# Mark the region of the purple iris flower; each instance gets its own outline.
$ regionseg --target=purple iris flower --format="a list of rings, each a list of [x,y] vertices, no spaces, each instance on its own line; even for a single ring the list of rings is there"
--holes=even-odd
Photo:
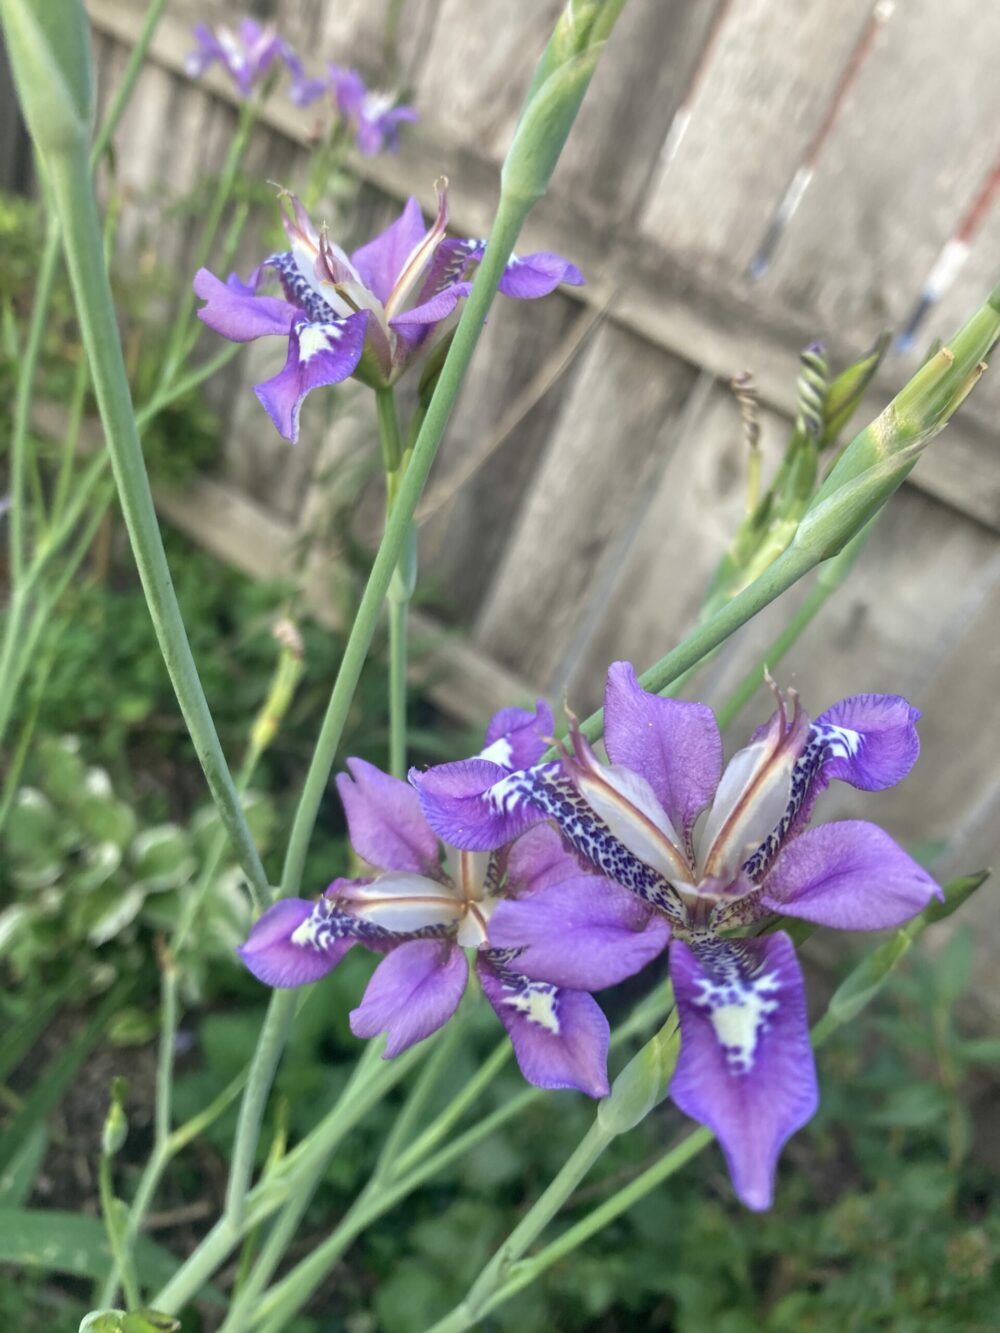
[[[296,440],[301,402],[313,388],[340,382],[353,374],[375,388],[392,384],[429,346],[471,288],[471,276],[485,254],[485,241],[448,238],[446,182],[438,182],[438,211],[433,225],[426,231],[418,202],[410,197],[400,217],[373,240],[348,255],[330,240],[325,228],[316,229],[298,199],[286,194],[290,209],[284,220],[291,249],[270,255],[245,284],[233,273],[225,283],[206,269],[198,270],[193,290],[207,303],[197,312],[204,323],[231,341],[244,342],[271,334],[288,338],[287,362],[279,374],[255,386],[255,392],[284,438]],[[576,267],[555,254],[538,253],[509,261],[498,290],[516,299],[533,299],[551,293],[561,282],[580,286],[584,280]],[[258,294],[260,285],[272,273],[280,283],[285,297]]]
[[[790,1135],[812,1117],[818,1097],[802,979],[791,939],[783,932],[729,939],[723,932],[747,927],[775,913],[847,930],[874,930],[897,926],[925,908],[940,887],[881,828],[855,819],[805,830],[817,797],[835,777],[865,791],[887,788],[904,778],[918,757],[917,712],[902,697],[868,694],[847,698],[810,722],[792,694],[723,771],[721,737],[712,711],[703,705],[661,698],[640,688],[630,663],[618,662],[609,671],[605,699],[605,743],[611,765],[602,764],[577,732],[571,753],[511,774],[482,756],[411,775],[430,826],[455,846],[474,850],[498,846],[543,820],[551,820],[578,855],[656,910],[671,930],[670,970],[680,1022],[681,1050],[669,1093],[682,1111],[710,1127],[723,1145],[736,1193],[753,1210],[770,1207],[777,1156]],[[537,942],[530,904],[514,903],[504,923],[523,946],[517,965],[529,977],[552,937]],[[576,942],[568,919],[561,947],[572,953]]]
[[[265,76],[276,60],[285,59],[291,54],[286,45],[271,28],[265,28],[250,18],[243,18],[236,32],[223,24],[212,28],[205,24],[197,24],[192,31],[198,46],[188,56],[185,63],[186,73],[193,78],[198,77],[214,62],[219,61],[227,71],[243,97],[249,96],[256,84]]]
[[[340,113],[354,131],[358,149],[364,156],[374,156],[384,150],[395,151],[398,146],[399,126],[403,123],[413,123],[419,119],[419,112],[412,106],[396,105],[393,94],[369,90],[358,70],[344,68],[331,63],[328,67],[330,89]]]
[[[349,1023],[359,1038],[387,1032],[386,1057],[393,1057],[440,1028],[456,1011],[470,975],[465,950],[475,950],[475,970],[484,993],[509,1034],[520,1068],[528,1081],[543,1088],[576,1088],[596,1098],[608,1094],[606,1063],[609,1036],[607,1020],[588,991],[612,985],[641,969],[668,941],[667,927],[648,905],[582,868],[550,827],[538,827],[502,850],[480,854],[443,847],[425,820],[415,790],[360,759],[352,759],[337,780],[354,850],[374,868],[371,877],[335,880],[320,900],[284,899],[273,906],[257,921],[239,955],[254,975],[271,986],[295,986],[314,981],[332,969],[355,942],[384,955]],[[497,714],[487,731],[484,761],[509,773],[538,761],[552,727],[551,711],[541,701],[535,714],[512,708]],[[521,972],[516,922],[527,907],[535,937],[543,937],[546,919],[557,933],[549,952],[541,942],[530,976]],[[569,920],[575,924],[573,957],[557,946]]]

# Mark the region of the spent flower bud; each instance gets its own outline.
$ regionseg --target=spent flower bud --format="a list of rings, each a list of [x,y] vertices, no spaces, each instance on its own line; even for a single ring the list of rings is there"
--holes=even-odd
[[[125,1143],[128,1131],[128,1124],[123,1105],[126,1086],[124,1079],[116,1078],[112,1081],[110,1106],[102,1130],[101,1146],[103,1156],[110,1158],[117,1154]]]

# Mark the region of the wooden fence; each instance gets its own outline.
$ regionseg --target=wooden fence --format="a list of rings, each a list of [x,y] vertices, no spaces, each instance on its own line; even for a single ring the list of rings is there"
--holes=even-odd
[[[789,425],[799,348],[819,336],[840,361],[904,320],[934,260],[990,168],[1000,119],[1000,8],[971,0],[909,0],[870,33],[862,64],[854,56],[872,15],[872,0],[631,0],[608,47],[555,179],[520,248],[553,248],[581,265],[588,284],[532,305],[501,302],[495,310],[420,511],[421,565],[431,632],[455,626],[459,636],[437,633],[438,696],[467,717],[537,691],[589,711],[613,656],[649,665],[692,624],[705,583],[743,509],[743,459],[737,412],[724,381],[750,366],[763,396],[765,453],[772,462]],[[838,791],[826,812],[866,812],[912,843],[947,840],[942,871],[977,867],[992,858],[1000,812],[1000,772],[994,704],[1000,663],[1000,454],[996,448],[1000,382],[994,370],[893,501],[848,584],[781,666],[780,679],[798,687],[813,712],[855,690],[902,691],[924,710],[922,763],[901,790],[864,802]],[[364,186],[356,212],[357,234],[384,223],[410,192],[429,208],[436,176],[449,175],[454,230],[483,235],[497,196],[497,172],[534,59],[560,7],[559,0],[408,0],[402,10],[397,70],[424,117],[397,155],[350,161]],[[226,420],[223,469],[183,496],[163,497],[164,514],[220,554],[259,575],[287,568],[294,542],[322,517],[337,468],[370,448],[374,420],[368,395],[346,386],[331,426],[315,396],[303,408],[303,443],[289,448],[271,429],[248,385],[276,363],[275,347],[254,346],[213,389]],[[206,14],[175,7],[162,23],[117,144],[119,173],[132,201],[123,221],[127,246],[145,244],[145,216],[219,167],[235,122],[230,89],[220,75],[192,84],[182,72],[193,20]],[[382,73],[385,0],[286,0],[271,7],[283,33],[300,51]],[[316,110],[302,111],[275,97],[252,157],[261,178],[301,181]],[[1000,209],[976,233],[968,263],[930,318],[926,336],[952,332],[1000,274]],[[795,590],[735,639],[698,679],[697,694],[714,703],[739,680],[802,594]],[[102,98],[113,86],[144,13],[140,0],[90,0]],[[806,164],[812,179],[764,277],[753,283],[746,271],[794,177]],[[973,905],[985,978],[1000,932],[990,890]],[[159,260],[190,281],[185,230],[177,226],[152,235]],[[891,359],[864,409],[873,414],[914,368],[919,354]],[[370,499],[358,507],[359,532],[375,540],[379,507]],[[324,606],[324,562],[310,565],[316,605]],[[688,131],[675,145],[679,112]]]

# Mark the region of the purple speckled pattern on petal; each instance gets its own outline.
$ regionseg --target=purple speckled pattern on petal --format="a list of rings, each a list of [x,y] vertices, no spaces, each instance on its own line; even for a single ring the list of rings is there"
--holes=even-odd
[[[423,773],[415,769],[410,770],[409,779],[416,789],[427,821],[443,840],[453,846],[467,850],[489,850],[502,846],[545,818],[546,813],[522,796],[513,805],[498,798],[497,789],[511,778],[510,772],[500,765],[485,759],[474,758],[436,766]],[[515,775],[527,785],[534,770]]]
[[[810,1120],[818,1105],[818,1092],[801,974],[791,940],[782,932],[757,939],[709,942],[696,951],[678,940],[671,945],[670,966],[681,1029],[681,1052],[670,1086],[670,1096],[683,1112],[709,1127],[721,1142],[737,1195],[748,1208],[762,1210],[771,1206],[777,1158],[783,1145],[794,1132]]]
[[[809,829],[786,846],[763,883],[762,905],[770,910],[842,930],[876,930],[898,926],[926,908],[933,897],[943,896],[935,880],[878,826],[862,821],[842,821]]]
[[[267,910],[253,926],[246,942],[237,952],[249,971],[259,980],[272,987],[295,987],[315,981],[334,968],[355,941],[350,936],[330,937],[322,948],[310,943],[292,943],[292,936],[314,913],[317,904],[309,900],[287,897]]]
[[[573,989],[592,991],[611,986],[640,971],[666,948],[671,934],[666,919],[628,891],[602,877],[579,873],[574,877],[499,902],[489,923],[490,942],[494,947],[521,949],[512,966],[527,976]]]
[[[361,311],[333,324],[314,324],[304,319],[294,321],[290,332],[286,364],[279,374],[255,386],[255,392],[282,436],[294,443],[298,437],[300,407],[306,395],[315,388],[341,382],[353,373],[363,353],[369,312]]]
[[[479,953],[476,968],[484,993],[509,1034],[521,1072],[528,1082],[545,1089],[575,1089],[597,1099],[610,1092],[607,1074],[609,1027],[606,1017],[593,997],[583,992],[564,990],[519,976],[491,958],[487,952]]]
[[[468,966],[463,951],[449,940],[411,940],[392,950],[375,969],[361,1004],[350,1013],[350,1028],[357,1037],[370,1038],[384,1031],[388,1034],[384,1058],[392,1058],[435,1032],[449,1020],[458,1008],[468,979]]]
[[[639,684],[632,664],[618,661],[609,668],[605,694],[605,744],[611,761],[641,775],[649,784],[677,832],[688,835],[699,813],[711,802],[721,777],[723,754],[721,736],[712,710],[705,705],[664,698],[644,690]]]
[[[417,794],[406,782],[384,773],[375,766],[361,759],[351,757],[347,762],[348,773],[338,774],[336,782],[347,819],[351,843],[356,853],[370,864],[384,870],[412,871],[423,875],[436,873],[440,859],[438,839],[429,827],[423,814]]]

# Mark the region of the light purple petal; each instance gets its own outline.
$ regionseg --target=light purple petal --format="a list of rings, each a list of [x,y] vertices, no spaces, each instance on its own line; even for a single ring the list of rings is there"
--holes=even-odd
[[[357,70],[341,67],[331,63],[328,67],[330,84],[338,106],[344,115],[355,115],[360,110],[367,88],[361,75]]]
[[[818,1092],[801,974],[792,943],[783,932],[755,939],[712,942],[696,951],[678,940],[671,945],[670,966],[681,1029],[680,1057],[669,1090],[678,1108],[714,1131],[724,1151],[736,1193],[746,1206],[757,1211],[771,1206],[776,1160],[787,1139],[811,1118],[818,1106]]]
[[[431,828],[449,845],[464,850],[491,850],[503,845],[546,817],[546,812],[533,804],[530,798],[534,770],[512,775],[500,765],[484,759],[474,758],[436,766],[422,773],[415,769],[410,770],[409,779],[417,791],[424,814]]]
[[[353,373],[363,353],[369,312],[361,311],[335,323],[315,324],[303,319],[294,321],[289,336],[288,355],[285,366],[278,375],[255,386],[255,392],[282,436],[293,442],[298,438],[300,406],[305,396],[314,388],[341,382]]]
[[[808,830],[786,846],[763,883],[762,905],[770,910],[835,928],[850,930],[876,930],[898,926],[926,908],[933,897],[941,897],[943,892],[931,876],[914,861],[880,827],[863,821],[842,821]]]
[[[507,889],[512,893],[543,888],[581,874],[581,863],[577,855],[567,849],[560,834],[549,824],[538,824],[513,842],[507,861]]]
[[[246,966],[257,979],[272,987],[295,987],[315,981],[333,969],[355,941],[349,923],[327,904],[321,906],[310,900],[290,898],[279,901],[267,910],[253,926],[246,942],[237,952]],[[297,931],[303,937],[301,942],[292,942]]]
[[[903,698],[893,695],[864,694],[846,698],[819,716],[814,724],[815,730],[823,727],[839,729],[843,743],[838,748],[832,741],[823,771],[824,782],[836,777],[864,790],[879,790],[893,786],[907,776],[919,756],[919,740],[915,725],[921,714]]]
[[[407,942],[394,949],[378,966],[372,976],[361,1004],[350,1013],[350,1027],[355,1036],[369,1038],[383,1031],[388,1035],[384,1058],[392,1058],[433,1033],[451,1018],[460,1004],[468,976],[468,966],[463,952],[449,940],[432,939]]]
[[[408,200],[400,217],[378,236],[354,252],[351,259],[365,285],[383,304],[387,302],[393,287],[411,253],[423,239],[427,231],[418,201],[412,195]]]
[[[642,689],[629,662],[616,662],[609,668],[605,694],[605,744],[612,763],[633,770],[648,782],[674,827],[687,838],[699,813],[712,801],[721,776],[723,754],[721,736],[712,710],[704,705],[659,697]]]
[[[197,311],[199,319],[216,332],[234,342],[248,342],[262,336],[273,335],[288,336],[294,319],[300,312],[297,307],[278,297],[256,295],[257,269],[250,284],[244,284],[235,273],[224,283],[207,269],[203,268],[197,272],[193,284],[194,293],[207,304]]]
[[[479,757],[489,759],[512,771],[529,768],[538,761],[550,744],[554,731],[554,721],[551,709],[545,700],[538,699],[534,712],[518,708],[506,708],[494,714],[486,730],[484,748]]]
[[[557,254],[540,252],[528,256],[511,258],[498,285],[498,290],[503,294],[515,299],[536,299],[549,294],[562,284],[578,286],[583,285],[585,281],[578,268]]]
[[[510,1036],[521,1072],[529,1083],[548,1089],[576,1089],[598,1099],[611,1091],[607,1076],[608,1022],[596,1001],[585,992],[564,990],[517,975],[491,959],[487,953],[480,953],[476,968],[485,994]]]
[[[392,317],[389,322],[392,327],[406,330],[413,326],[434,325],[446,319],[454,310],[460,300],[469,294],[472,285],[469,281],[453,284],[411,308]]]
[[[371,865],[386,870],[412,871],[424,875],[437,873],[440,857],[438,840],[423,815],[417,793],[404,781],[388,775],[362,759],[351,758],[346,761],[349,774],[338,774],[336,781],[347,819],[351,843],[356,853]]]
[[[489,940],[495,948],[520,950],[511,966],[528,977],[576,990],[601,990],[637,973],[668,946],[670,932],[665,918],[628,891],[599,876],[580,874],[500,902],[489,921]]]

